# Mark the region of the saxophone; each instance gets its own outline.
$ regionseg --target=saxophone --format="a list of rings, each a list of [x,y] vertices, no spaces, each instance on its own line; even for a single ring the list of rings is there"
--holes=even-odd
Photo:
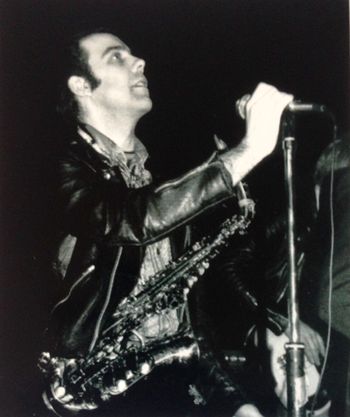
[[[46,379],[48,389],[42,394],[47,407],[59,415],[66,414],[67,410],[75,412],[83,409],[88,410],[97,408],[101,402],[106,401],[112,396],[119,395],[147,375],[157,366],[174,362],[187,362],[199,355],[199,348],[192,331],[189,327],[164,340],[154,342],[146,346],[130,346],[127,342],[131,333],[150,315],[159,314],[184,305],[191,287],[209,266],[209,262],[219,254],[221,249],[228,244],[229,238],[235,234],[245,234],[251,220],[249,215],[236,215],[222,223],[217,235],[206,237],[196,243],[185,253],[174,262],[170,262],[166,268],[150,278],[143,290],[136,295],[127,297],[120,302],[113,316],[113,321],[103,332],[95,347],[86,357],[70,359],[51,356],[48,352],[42,352],[38,365]]]

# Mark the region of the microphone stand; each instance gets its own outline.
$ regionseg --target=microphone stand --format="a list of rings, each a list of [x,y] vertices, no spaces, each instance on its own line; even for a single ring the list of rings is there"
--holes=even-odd
[[[305,406],[307,399],[305,383],[304,362],[304,344],[300,342],[299,317],[299,311],[297,291],[297,279],[295,255],[295,232],[294,209],[293,157],[293,153],[295,141],[294,132],[294,115],[288,112],[284,112],[282,119],[283,151],[284,155],[284,163],[285,185],[287,196],[287,218],[288,240],[288,264],[289,286],[289,295],[288,306],[290,338],[289,342],[285,344],[286,354],[287,386],[287,403],[288,417],[305,417]]]

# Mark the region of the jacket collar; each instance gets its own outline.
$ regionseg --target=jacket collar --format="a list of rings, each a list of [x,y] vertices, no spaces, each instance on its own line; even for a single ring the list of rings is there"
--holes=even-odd
[[[142,143],[137,139],[135,143],[135,152],[129,154],[124,152],[107,137],[94,129],[88,128],[84,125],[79,125],[75,139],[71,144],[71,150],[75,156],[95,170],[101,171],[104,178],[111,179],[117,171],[121,174],[125,182],[129,188],[137,188],[147,185],[152,181],[152,177],[150,173],[145,167],[145,163],[148,157],[148,152]]]
[[[139,165],[144,166],[145,163],[149,156],[145,147],[139,139],[135,138],[135,143],[134,152],[130,153],[128,152],[124,152],[121,148],[105,135],[90,125],[86,124],[80,124],[78,127],[78,133],[81,138],[92,147],[109,166],[116,166]]]

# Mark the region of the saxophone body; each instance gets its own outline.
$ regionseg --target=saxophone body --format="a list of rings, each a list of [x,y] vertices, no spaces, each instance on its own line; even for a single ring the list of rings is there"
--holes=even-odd
[[[187,363],[200,355],[198,345],[189,325],[181,328],[176,334],[150,343],[145,346],[129,344],[130,336],[148,317],[165,312],[185,304],[190,288],[209,266],[211,260],[216,257],[234,234],[245,234],[250,222],[249,215],[236,215],[222,223],[218,233],[212,237],[206,237],[192,246],[184,255],[172,262],[163,270],[151,277],[143,290],[136,295],[130,296],[120,302],[113,316],[112,322],[103,332],[95,347],[86,357],[73,359],[53,357],[47,351],[41,354],[38,365],[45,377],[47,388],[43,395],[46,406],[59,415],[63,415],[70,411],[96,409],[100,403],[124,392],[147,375],[158,366],[178,362]]]

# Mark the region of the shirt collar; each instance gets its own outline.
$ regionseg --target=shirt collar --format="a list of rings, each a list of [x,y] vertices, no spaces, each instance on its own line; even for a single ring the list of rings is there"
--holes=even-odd
[[[130,159],[128,152],[124,152],[118,145],[105,135],[89,124],[78,124],[78,134],[102,156],[111,166],[120,164],[127,165],[129,159],[133,164],[137,164],[144,165],[149,156],[146,148],[138,138],[135,138],[135,142],[134,151],[132,156]]]

